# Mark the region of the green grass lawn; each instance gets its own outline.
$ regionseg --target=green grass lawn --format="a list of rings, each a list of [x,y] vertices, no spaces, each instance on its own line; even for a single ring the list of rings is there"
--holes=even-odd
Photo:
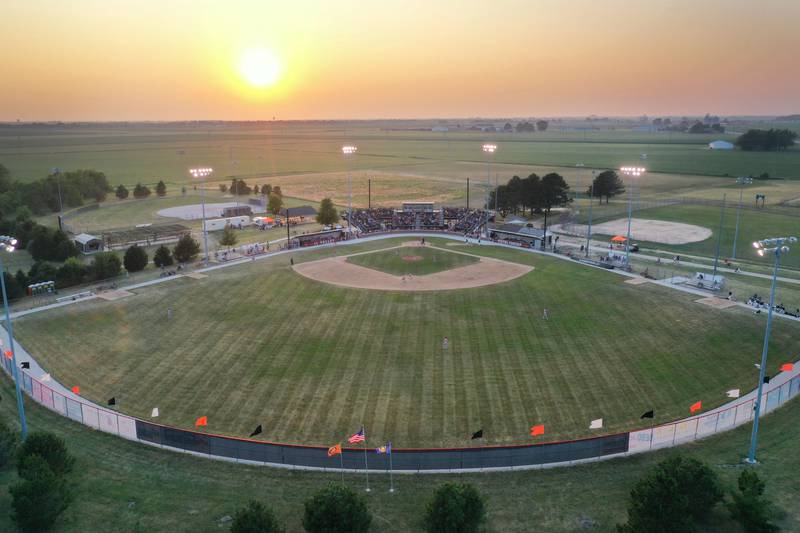
[[[348,289],[311,281],[292,272],[285,255],[214,272],[205,280],[184,279],[138,291],[135,296],[114,302],[93,301],[23,317],[14,325],[21,342],[66,386],[79,385],[86,397],[101,403],[114,395],[122,411],[145,418],[158,405],[163,423],[190,428],[197,416],[209,416],[209,431],[244,436],[263,423],[265,439],[320,444],[335,442],[364,424],[372,441],[391,440],[397,447],[468,445],[471,432],[483,427],[488,443],[529,443],[528,429],[533,422],[547,423],[547,440],[588,435],[588,420],[603,417],[609,432],[642,426],[638,415],[655,407],[658,422],[686,416],[690,404],[700,399],[707,408],[724,403],[726,389],[752,389],[757,378],[752,365],[762,341],[763,318],[737,309],[718,311],[693,303],[694,297],[655,286],[631,286],[614,274],[512,250],[463,246],[461,250],[534,265],[536,270],[514,281],[484,288],[428,293],[395,293]],[[775,321],[772,353],[791,354],[798,352],[797,326],[786,321]],[[295,253],[296,261],[396,246],[402,239]],[[450,338],[450,349],[441,351],[441,338]],[[775,357],[768,368],[772,373],[783,360]],[[542,308],[550,309],[550,321],[541,320]],[[173,308],[173,319],[166,320],[167,308]]]
[[[220,517],[231,515],[249,499],[259,499],[272,507],[291,532],[302,531],[303,502],[326,483],[339,481],[339,475],[274,469],[233,464],[171,453],[89,429],[27,400],[25,405],[31,431],[51,431],[63,437],[77,461],[68,483],[75,500],[56,524],[56,530],[66,532],[200,532],[226,530],[219,525]],[[733,490],[747,449],[751,426],[745,425],[730,432],[672,450],[592,464],[542,470],[446,476],[434,475],[395,475],[395,493],[388,494],[388,476],[370,475],[373,491],[365,496],[373,516],[372,532],[423,531],[423,511],[436,486],[447,481],[472,482],[486,499],[488,511],[487,532],[531,531],[571,532],[582,530],[582,523],[593,524],[591,531],[612,532],[615,524],[625,520],[625,509],[630,490],[646,469],[673,453],[683,453],[709,463],[722,480],[725,490]],[[776,504],[778,511],[777,523],[785,532],[800,529],[797,495],[800,491],[800,460],[795,447],[800,435],[800,401],[795,400],[763,419],[760,427],[758,475],[766,482],[766,496]],[[12,531],[10,486],[17,478],[14,468],[0,469],[0,531]],[[14,426],[17,419],[12,385],[4,374],[0,381],[0,417]],[[717,533],[738,531],[719,507],[702,531]],[[345,482],[357,490],[363,489],[363,476],[356,473],[345,476]]]
[[[347,258],[347,262],[399,276],[409,275],[418,276],[439,272],[469,265],[478,262],[479,258],[465,254],[455,253],[432,247],[402,247],[394,249],[355,255]]]

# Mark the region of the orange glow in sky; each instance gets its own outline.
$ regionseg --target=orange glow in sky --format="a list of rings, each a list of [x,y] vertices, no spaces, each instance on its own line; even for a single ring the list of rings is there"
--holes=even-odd
[[[0,23],[0,120],[118,120],[374,118],[589,115],[779,114],[800,113],[797,22],[800,18],[800,2],[787,0],[569,0],[470,0],[290,1],[143,0],[136,2],[97,0],[4,0]]]

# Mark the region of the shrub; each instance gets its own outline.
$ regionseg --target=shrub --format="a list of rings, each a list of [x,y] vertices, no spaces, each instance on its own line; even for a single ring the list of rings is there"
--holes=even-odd
[[[732,493],[732,501],[728,506],[732,516],[742,527],[747,533],[772,533],[780,529],[769,521],[772,514],[772,504],[763,497],[765,485],[754,470],[749,469],[742,472],[738,479],[738,492]]]
[[[628,522],[616,528],[621,532],[635,532],[646,531],[654,533],[681,532],[694,531],[697,520],[703,520],[717,503],[721,501],[723,494],[715,473],[705,464],[695,459],[674,456],[654,466],[632,489],[628,509]]]
[[[276,533],[283,532],[284,528],[280,525],[274,511],[270,508],[257,501],[251,500],[245,507],[240,509],[235,513],[230,531],[233,533]]]
[[[183,263],[193,260],[198,254],[200,250],[200,244],[188,234],[186,234],[180,238],[173,250],[173,255],[176,261]]]
[[[145,198],[151,194],[151,190],[146,186],[142,185],[141,183],[137,183],[133,190],[134,198],[139,199]]]
[[[348,487],[337,484],[331,484],[318,492],[305,502],[305,510],[302,522],[304,528],[310,533],[359,533],[368,531],[372,518],[371,514],[367,508],[365,500]]]
[[[168,247],[162,245],[157,248],[155,253],[153,259],[154,264],[158,267],[171,266],[174,262],[174,260],[171,252]]]
[[[129,272],[137,272],[142,270],[147,266],[148,260],[148,256],[145,250],[134,244],[127,249],[124,256],[123,262],[125,269]]]
[[[12,430],[3,420],[0,420],[0,469],[2,469],[12,461],[16,452],[19,442],[19,437],[16,431]]]
[[[99,280],[116,277],[120,274],[122,264],[117,254],[113,252],[101,252],[94,255],[93,261],[89,267],[89,273],[94,280]]]
[[[22,531],[29,531],[34,532],[45,531],[51,528],[60,514],[67,508],[71,499],[66,487],[64,479],[54,473],[48,465],[47,461],[37,454],[26,456],[19,465],[24,466],[20,473],[23,480],[9,488],[12,496],[12,517]]]
[[[87,273],[87,269],[84,263],[76,258],[70,258],[56,271],[55,280],[57,289],[77,285],[82,283]]]
[[[54,474],[58,476],[65,474],[71,470],[74,463],[74,459],[69,453],[66,447],[64,440],[54,434],[45,432],[31,432],[19,448],[17,460],[18,468],[27,457],[33,455],[38,455],[45,461]]]
[[[121,199],[125,199],[129,196],[129,192],[128,190],[125,186],[120,184],[116,189],[115,194],[118,199],[123,200]]]
[[[453,483],[445,483],[436,489],[432,500],[428,503],[426,511],[426,530],[431,532],[460,533],[466,533],[478,531],[485,520],[485,503],[475,487],[469,484]]]
[[[223,246],[230,247],[235,246],[238,241],[238,237],[234,229],[228,224],[224,228],[219,240],[219,244]]]
[[[157,183],[156,188],[156,193],[159,197],[163,197],[166,195],[167,189],[165,184],[162,179]]]

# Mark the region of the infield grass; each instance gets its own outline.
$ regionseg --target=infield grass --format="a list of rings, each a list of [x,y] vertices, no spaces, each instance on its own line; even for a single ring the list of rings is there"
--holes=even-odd
[[[402,246],[394,249],[355,255],[347,258],[348,262],[394,275],[399,276],[411,275],[416,276],[421,276],[465,266],[478,262],[479,258],[465,254],[451,252],[437,248],[421,246],[415,247]]]
[[[212,272],[205,280],[180,279],[136,291],[136,295],[116,302],[91,301],[23,317],[14,326],[20,340],[56,378],[68,386],[79,385],[85,397],[100,403],[115,395],[119,410],[148,419],[152,407],[160,407],[160,422],[190,428],[198,416],[208,415],[210,432],[247,436],[258,423],[264,425],[263,439],[314,444],[335,443],[364,423],[370,444],[390,439],[397,447],[470,445],[469,435],[482,427],[488,444],[533,442],[528,433],[532,423],[546,423],[546,440],[589,436],[588,421],[603,417],[607,433],[641,426],[642,412],[655,408],[657,423],[686,416],[690,405],[700,399],[706,409],[725,403],[728,389],[750,390],[757,384],[753,364],[761,350],[764,317],[736,309],[715,310],[693,302],[696,297],[649,284],[633,287],[616,274],[515,250],[464,245],[459,250],[535,266],[535,271],[513,281],[483,288],[425,293],[398,293],[340,288],[294,274],[285,255]],[[770,373],[798,350],[797,324],[776,319],[771,345]],[[398,246],[403,238],[294,253],[295,262]],[[450,337],[449,350],[441,350],[441,338]],[[542,320],[542,308],[549,309],[550,320]]]

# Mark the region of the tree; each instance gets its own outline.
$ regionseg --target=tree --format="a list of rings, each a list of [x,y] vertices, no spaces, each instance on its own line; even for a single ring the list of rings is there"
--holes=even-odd
[[[251,189],[246,183],[243,179],[238,178],[234,178],[231,183],[229,189],[232,194],[237,195],[247,195],[251,194]]]
[[[199,254],[200,249],[200,245],[191,235],[187,233],[180,238],[173,249],[173,255],[176,261],[180,263],[183,263],[191,261]]]
[[[310,533],[363,533],[368,531],[372,518],[364,499],[350,488],[339,484],[331,484],[318,492],[305,502],[305,509],[302,521],[303,527]]]
[[[167,189],[165,184],[163,180],[161,180],[157,183],[156,188],[156,193],[159,197],[163,197],[166,195]]]
[[[275,216],[279,214],[283,205],[283,200],[281,196],[274,192],[269,195],[268,204],[268,211]]]
[[[121,273],[122,263],[118,255],[114,252],[101,252],[94,255],[91,263],[88,269],[88,273],[93,280],[100,280],[112,278],[117,276]]]
[[[425,522],[426,530],[432,533],[470,533],[479,531],[486,517],[485,504],[480,494],[471,484],[453,483],[449,482],[443,484],[436,489],[432,499],[428,504],[426,510]]]
[[[12,183],[10,177],[10,173],[8,169],[4,165],[0,163],[0,193],[4,193],[10,190],[12,186]]]
[[[269,196],[272,192],[272,186],[269,184],[263,184],[261,188],[261,194],[265,196]]]
[[[156,251],[153,258],[154,265],[160,268],[161,267],[171,266],[174,262],[172,254],[168,247],[161,245]]]
[[[794,145],[798,135],[796,132],[786,129],[772,129],[768,130],[750,129],[744,134],[738,137],[735,144],[745,151],[761,151],[784,150]]]
[[[56,288],[60,289],[81,284],[84,280],[87,274],[87,269],[84,263],[76,258],[69,258],[57,269],[55,277]]]
[[[536,127],[538,131],[546,131],[549,125],[548,121],[542,120],[540,120],[536,122]]]
[[[36,261],[31,267],[27,275],[29,284],[42,282],[45,281],[54,281],[57,272],[54,266],[48,263],[41,261]]]
[[[23,460],[30,456],[38,456],[43,459],[54,474],[61,476],[71,471],[74,464],[74,458],[69,454],[64,440],[56,435],[46,432],[32,432],[28,436],[22,443],[19,449],[17,461],[19,468]]]
[[[592,186],[586,193],[599,198],[606,197],[606,203],[609,202],[610,197],[618,195],[625,192],[624,184],[615,170],[606,170],[597,175],[594,179]]]
[[[773,513],[771,502],[763,498],[765,483],[758,476],[755,470],[747,469],[742,472],[738,479],[738,492],[732,493],[732,501],[728,505],[731,515],[742,527],[747,533],[771,533],[779,531],[779,528],[770,522],[770,517]]]
[[[227,192],[228,188],[226,184],[219,184],[219,188],[220,192],[225,193]]]
[[[128,190],[124,185],[120,184],[116,189],[115,194],[118,199],[122,200],[128,198],[129,194]]]
[[[543,208],[549,213],[552,207],[557,206],[562,207],[573,201],[568,192],[570,188],[562,176],[556,173],[549,173],[542,177],[540,187],[541,192],[540,195]]]
[[[617,526],[619,532],[683,533],[695,530],[696,523],[706,518],[714,506],[722,500],[723,494],[715,473],[711,468],[695,459],[674,456],[655,465],[632,489],[628,506],[628,520],[626,524]]]
[[[17,299],[23,297],[26,293],[27,284],[20,284],[17,277],[11,275],[7,272],[3,271],[2,273],[6,287],[7,296],[9,300]]]
[[[280,524],[273,510],[257,501],[251,500],[245,507],[238,510],[234,516],[230,531],[233,533],[278,533],[286,531]]]
[[[238,237],[234,229],[228,223],[224,228],[220,238],[218,242],[221,246],[231,247],[236,245],[238,241]]]
[[[71,500],[65,481],[61,476],[52,471],[46,460],[37,454],[24,457],[18,465],[21,481],[10,487],[9,491],[12,496],[13,519],[22,531],[39,532],[51,529],[58,517],[68,506]]]
[[[271,192],[277,195],[282,197],[282,191],[280,186],[274,186]]]
[[[143,270],[147,265],[149,259],[145,250],[134,244],[127,249],[124,256],[123,262],[125,269],[129,272],[137,272]]]
[[[0,469],[4,468],[9,464],[10,464],[15,455],[19,442],[19,435],[7,425],[4,420],[0,420]]]
[[[142,185],[141,183],[137,183],[137,184],[134,188],[133,193],[135,199],[140,199],[148,197],[151,193],[150,189],[146,186]]]
[[[503,131],[506,132],[512,132],[514,128],[513,127],[511,123],[507,122],[504,124]]]
[[[330,198],[325,198],[321,201],[318,213],[315,220],[320,224],[325,225],[330,225],[335,224],[338,220],[338,212]]]

